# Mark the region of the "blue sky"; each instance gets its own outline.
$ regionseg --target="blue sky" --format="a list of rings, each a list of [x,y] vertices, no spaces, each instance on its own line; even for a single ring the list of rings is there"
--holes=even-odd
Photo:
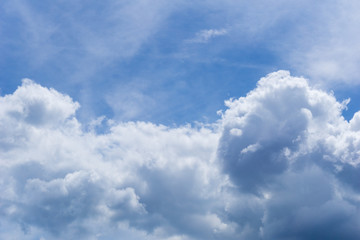
[[[359,186],[360,120],[360,84],[359,77],[360,42],[358,1],[327,0],[322,2],[289,0],[223,1],[203,0],[194,2],[182,0],[82,1],[46,1],[4,0],[0,5],[0,176],[0,211],[0,239],[111,239],[120,236],[126,239],[177,239],[186,240],[209,239],[327,239],[331,236],[341,239],[358,239],[360,218]]]
[[[89,118],[103,115],[120,120],[142,120],[168,124],[181,124],[196,121],[213,121],[217,118],[216,111],[223,108],[223,101],[229,98],[242,96],[255,86],[258,79],[270,72],[282,69],[290,70],[294,74],[308,77],[312,82],[324,84],[326,89],[333,90],[340,100],[349,97],[356,99],[356,92],[348,91],[358,86],[356,78],[357,44],[355,40],[358,36],[356,29],[357,22],[356,13],[345,15],[342,11],[351,10],[352,5],[334,1],[313,4],[309,9],[310,1],[257,1],[250,3],[231,1],[201,1],[194,3],[183,1],[155,1],[124,1],[118,4],[111,1],[95,2],[60,2],[54,5],[50,0],[37,3],[23,1],[3,1],[1,11],[1,89],[3,95],[13,92],[23,78],[30,78],[43,85],[67,93],[83,105],[78,114],[83,121]],[[345,74],[334,72],[333,68],[346,69],[348,65],[351,71]],[[346,29],[337,29],[345,23]],[[327,52],[339,48],[338,52]],[[317,52],[319,56],[311,56]],[[131,111],[126,105],[131,105]]]

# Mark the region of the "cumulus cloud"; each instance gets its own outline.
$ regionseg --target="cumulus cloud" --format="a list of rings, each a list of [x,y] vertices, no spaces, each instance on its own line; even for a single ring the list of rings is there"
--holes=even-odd
[[[211,126],[188,126],[170,127],[143,122],[117,122],[103,117],[93,121],[89,127],[83,125],[76,119],[76,110],[80,107],[70,97],[27,80],[13,93],[0,98],[0,192],[0,238],[43,239],[111,239],[115,238],[136,239],[300,239],[359,239],[360,205],[359,166],[360,156],[359,112],[348,122],[340,115],[347,102],[338,102],[332,94],[310,86],[305,78],[293,77],[286,71],[279,71],[268,75],[259,81],[256,88],[243,97],[226,101],[227,110],[223,112],[220,120]],[[100,125],[105,130],[98,134],[95,129]]]
[[[250,193],[263,199],[263,213],[259,230],[259,237],[263,239],[318,239],[322,238],[349,239],[356,239],[360,233],[357,227],[359,223],[359,200],[359,190],[358,185],[354,186],[354,176],[358,174],[359,158],[359,137],[358,132],[351,129],[351,123],[356,121],[357,115],[349,122],[345,121],[341,114],[344,105],[336,101],[333,95],[314,88],[310,87],[305,79],[291,77],[288,72],[280,71],[261,79],[256,88],[245,97],[225,102],[229,108],[223,115],[222,120],[224,129],[219,144],[219,154],[224,172],[228,174],[233,183],[239,188],[242,193]],[[234,134],[233,128],[237,132],[241,131],[242,135]]]

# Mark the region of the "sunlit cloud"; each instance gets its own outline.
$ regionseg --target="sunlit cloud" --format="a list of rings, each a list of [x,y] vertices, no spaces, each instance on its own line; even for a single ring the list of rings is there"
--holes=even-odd
[[[313,87],[303,78],[290,76],[285,70],[270,74],[259,81],[256,88],[243,97],[226,101],[227,108],[216,123],[209,125],[167,127],[147,122],[118,122],[102,117],[91,122],[90,126],[84,126],[76,119],[76,112],[80,105],[67,95],[41,86],[30,80],[24,80],[22,85],[13,93],[0,98],[1,168],[0,173],[0,212],[0,238],[49,239],[77,238],[84,239],[105,239],[117,237],[133,239],[265,239],[308,238],[313,235],[319,238],[357,239],[359,235],[359,186],[356,180],[359,176],[359,161],[360,145],[358,112],[349,123],[341,115],[346,103],[338,102],[332,94]],[[101,126],[104,130],[97,133],[96,128]]]

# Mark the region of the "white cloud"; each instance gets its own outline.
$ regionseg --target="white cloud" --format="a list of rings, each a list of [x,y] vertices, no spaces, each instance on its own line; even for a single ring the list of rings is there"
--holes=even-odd
[[[350,124],[341,116],[343,105],[337,101],[332,95],[315,88],[310,87],[305,79],[291,77],[288,72],[280,71],[271,74],[259,81],[256,89],[252,91],[245,97],[227,102],[229,108],[223,115],[222,121],[224,130],[219,145],[219,156],[223,163],[224,172],[229,174],[230,178],[243,192],[263,196],[264,210],[260,226],[262,239],[287,239],[293,237],[304,239],[316,236],[316,238],[345,238],[356,239],[360,232],[353,227],[359,223],[359,200],[349,202],[346,198],[359,199],[359,187],[353,183],[354,176],[359,174],[359,135],[351,130],[351,123],[356,121],[356,115]],[[239,136],[231,134],[232,129],[240,129],[243,134]],[[252,151],[243,151],[251,148]]]
[[[344,82],[350,84],[359,84],[358,78],[359,72],[358,63],[360,56],[360,44],[359,46],[360,35],[357,30],[360,20],[356,10],[360,6],[358,1],[332,1],[334,2],[321,4],[319,15],[315,18],[316,24],[309,27],[302,33],[307,39],[297,39],[296,43],[299,47],[291,55],[294,65],[297,65],[299,71],[305,72],[310,76],[325,81]]]
[[[188,40],[188,42],[195,43],[206,43],[213,38],[224,35],[228,34],[228,31],[225,29],[205,29],[207,30],[203,30],[199,31],[193,39]]]
[[[3,107],[1,110],[3,115],[11,117],[15,120],[19,121],[20,119],[24,122],[33,125],[53,125],[57,127],[59,124],[74,116],[76,111],[79,107],[78,103],[72,101],[70,97],[59,93],[53,89],[47,89],[37,84],[34,84],[30,79],[24,79],[22,87],[19,87],[14,93],[14,94],[3,97],[2,102]]]
[[[349,123],[340,115],[345,104],[337,102],[333,95],[310,86],[306,79],[292,77],[284,70],[267,75],[259,81],[256,88],[244,97],[227,101],[228,109],[224,112],[220,121],[211,128],[184,126],[171,128],[144,122],[126,122],[120,123],[102,118],[94,121],[86,132],[76,118],[74,113],[79,106],[70,97],[27,80],[12,94],[0,98],[0,193],[0,238],[43,239],[107,239],[117,237],[128,239],[286,239],[293,238],[306,239],[314,236],[319,239],[334,237],[340,239],[357,239],[359,232],[360,187],[357,181],[359,177],[360,141],[358,123],[358,112]],[[108,129],[101,134],[93,130],[95,125],[103,125]]]
[[[90,237],[101,233],[105,236],[113,231],[116,236],[120,233],[126,238],[142,235],[142,230],[151,238],[151,232],[158,227],[164,228],[163,239],[196,231],[186,217],[208,211],[207,206],[211,205],[219,184],[220,178],[214,162],[218,134],[207,128],[194,129],[188,126],[173,129],[144,122],[112,123],[110,120],[108,134],[96,135],[94,131],[83,132],[80,125],[74,117],[78,104],[72,101],[69,97],[26,80],[13,94],[2,97],[0,101],[2,111],[1,116],[1,172],[0,191],[2,192],[0,213],[4,216],[2,221],[5,226],[21,223],[14,233],[23,229],[25,238],[34,238],[38,232],[48,235],[52,238],[69,238],[85,236]],[[189,232],[182,233],[178,226],[187,227]],[[118,223],[128,225],[125,230],[117,227]],[[41,112],[31,106],[35,104],[41,106]],[[6,236],[8,230],[2,229],[0,236]],[[30,121],[28,115],[34,116]],[[197,207],[200,202],[203,206]],[[138,233],[129,234],[134,231]]]

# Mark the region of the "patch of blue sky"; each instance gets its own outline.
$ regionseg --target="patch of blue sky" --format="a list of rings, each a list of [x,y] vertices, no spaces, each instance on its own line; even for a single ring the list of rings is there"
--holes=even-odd
[[[350,102],[347,104],[347,108],[344,109],[342,113],[343,117],[348,121],[353,118],[354,114],[355,113],[359,111],[360,107],[360,87],[358,86],[348,87],[340,87],[340,85],[333,93],[336,98],[340,102],[350,98]]]

